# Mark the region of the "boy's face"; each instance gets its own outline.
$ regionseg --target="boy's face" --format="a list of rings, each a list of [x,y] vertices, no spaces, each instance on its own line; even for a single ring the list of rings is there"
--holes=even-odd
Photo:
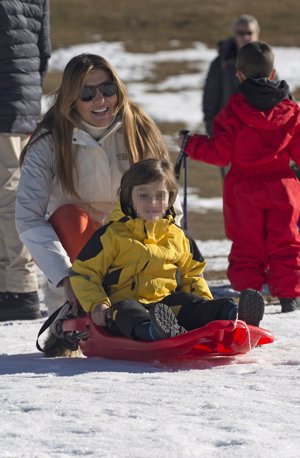
[[[259,34],[255,23],[249,22],[251,23],[245,24],[240,24],[236,27],[235,34],[235,38],[237,46],[238,49],[242,48],[246,43],[251,42],[258,41],[259,39]]]
[[[132,191],[132,199],[133,207],[138,217],[145,220],[156,221],[160,219],[164,216],[167,209],[169,205],[169,193],[163,181],[156,181],[147,184],[139,185],[134,187]]]

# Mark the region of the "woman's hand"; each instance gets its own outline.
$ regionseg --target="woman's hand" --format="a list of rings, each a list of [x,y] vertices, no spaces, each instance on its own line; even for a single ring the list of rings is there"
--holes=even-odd
[[[65,277],[62,282],[62,285],[64,289],[64,292],[66,300],[73,306],[74,310],[75,311],[76,311],[79,305],[79,302],[72,288],[69,277]]]
[[[92,320],[96,325],[101,326],[105,326],[106,324],[106,317],[108,309],[110,309],[110,307],[106,304],[99,304],[95,306],[91,313],[91,316]]]

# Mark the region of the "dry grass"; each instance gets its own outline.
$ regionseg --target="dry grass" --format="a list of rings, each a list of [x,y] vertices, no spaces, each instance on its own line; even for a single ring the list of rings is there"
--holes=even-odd
[[[195,41],[202,41],[212,46],[223,36],[228,35],[233,18],[244,13],[253,14],[259,20],[263,32],[261,38],[275,45],[300,46],[300,30],[299,26],[300,4],[299,0],[287,0],[283,1],[273,0],[262,1],[258,0],[213,0],[143,0],[115,0],[111,3],[104,0],[51,0],[52,40],[55,48],[99,39],[99,35],[106,41],[124,41],[128,50],[152,52],[161,49],[167,49],[171,40],[180,40],[183,47]]]

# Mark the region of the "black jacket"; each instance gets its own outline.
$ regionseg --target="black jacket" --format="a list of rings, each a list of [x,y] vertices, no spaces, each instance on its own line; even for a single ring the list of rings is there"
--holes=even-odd
[[[49,24],[49,0],[0,0],[0,132],[13,133],[31,133],[35,127],[41,111],[42,83],[47,70],[47,66],[51,51]]]
[[[229,98],[235,91],[239,83],[235,73],[236,73],[236,69],[237,47],[233,38],[231,38],[218,42],[218,56],[212,61],[207,75],[203,92],[203,105],[204,121],[208,135],[211,135],[212,131],[212,124],[215,116],[227,102]]]

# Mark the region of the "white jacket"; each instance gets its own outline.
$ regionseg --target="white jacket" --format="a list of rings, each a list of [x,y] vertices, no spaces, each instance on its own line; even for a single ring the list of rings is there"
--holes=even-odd
[[[77,190],[81,200],[74,196],[66,195],[58,182],[55,170],[53,144],[51,134],[46,134],[31,145],[27,152],[21,169],[21,173],[16,200],[16,225],[20,238],[28,249],[38,266],[55,286],[68,275],[68,270],[71,266],[70,259],[59,240],[54,230],[47,220],[56,209],[66,204],[77,204],[84,208],[98,221],[103,222],[114,208],[118,198],[118,191],[123,173],[128,169],[130,165],[124,142],[123,130],[121,121],[117,121],[105,135],[97,142],[85,131],[75,128],[73,134],[73,152],[78,175]],[[181,218],[182,212],[178,211],[178,222]],[[181,209],[180,202],[177,206]]]
[[[58,182],[55,170],[53,144],[51,135],[44,135],[30,146],[26,154],[24,163],[21,169],[21,173],[16,200],[16,225],[20,238],[29,250],[38,265],[52,283],[56,285],[66,276],[71,263],[54,230],[47,220],[56,209],[66,204],[77,204],[86,209],[97,220],[97,210],[102,212],[101,219],[112,211],[117,200],[118,189],[122,175],[129,168],[129,162],[125,147],[122,126],[122,122],[117,122],[112,127],[98,143],[85,131],[78,129],[74,129],[73,138],[73,152],[78,175],[78,182],[76,188],[81,199],[65,194]]]

